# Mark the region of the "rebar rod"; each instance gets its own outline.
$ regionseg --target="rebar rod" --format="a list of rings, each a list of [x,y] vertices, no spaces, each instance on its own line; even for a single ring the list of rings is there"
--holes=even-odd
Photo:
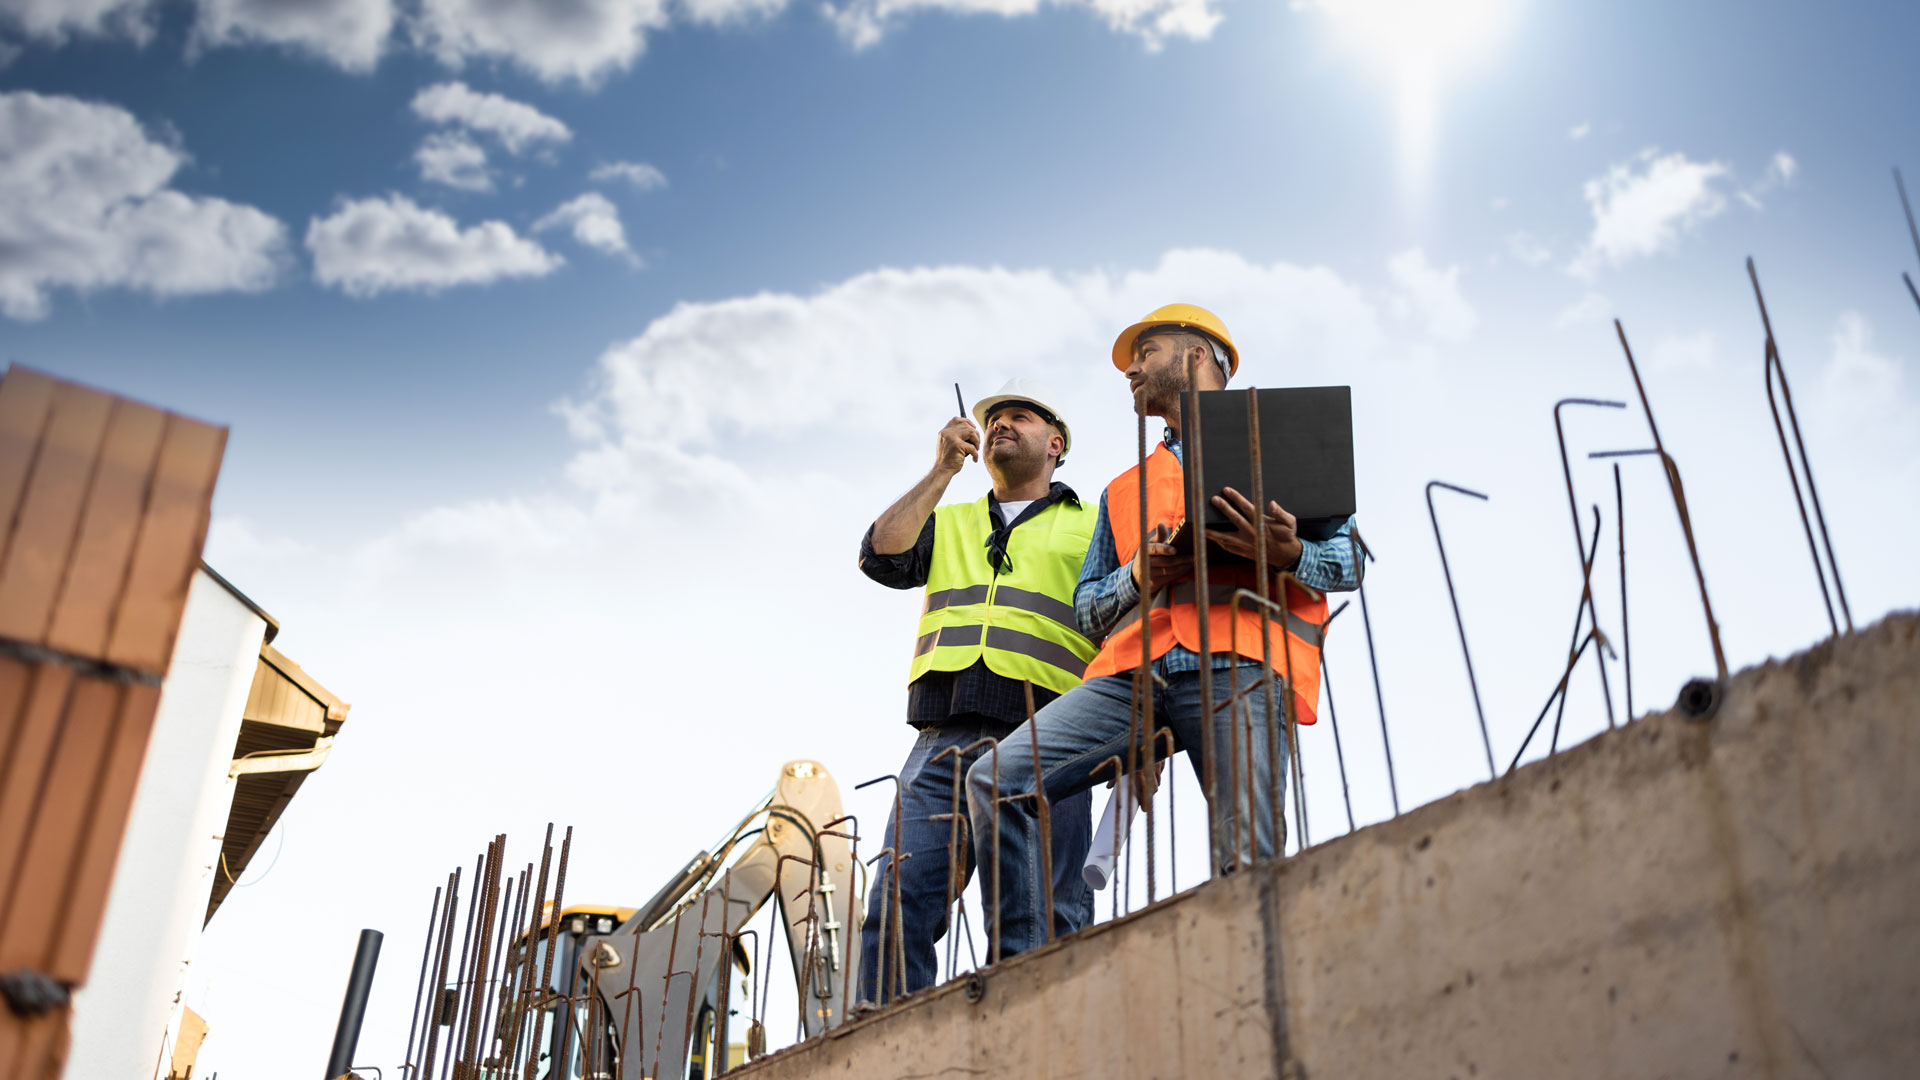
[[[1833,598],[1828,596],[1826,575],[1821,569],[1819,552],[1814,549],[1812,531],[1808,523],[1806,505],[1802,498],[1792,455],[1789,451],[1773,384],[1777,378],[1798,453],[1800,470],[1805,476],[1828,565],[1832,572],[1833,587],[1849,632],[1854,628],[1827,526],[1788,382],[1757,275],[1753,259],[1748,257],[1747,266],[1766,334],[1763,366],[1770,409],[1809,547],[1834,636],[1840,632],[1833,613]]]
[[[1210,606],[1207,545],[1204,526],[1206,505],[1202,440],[1202,424],[1199,407],[1197,379],[1199,351],[1189,348],[1186,355],[1188,398],[1192,406],[1191,413],[1182,417],[1180,436],[1186,456],[1182,469],[1190,485],[1188,503],[1200,516],[1193,524],[1193,554],[1195,597],[1198,621],[1200,665],[1199,682],[1201,713],[1206,723],[1204,732],[1210,757],[1215,748],[1214,731],[1217,719],[1213,710],[1213,669],[1210,633]],[[1221,868],[1216,866],[1213,871],[1217,875]]]
[[[1577,501],[1567,453],[1561,409],[1568,405],[1591,407],[1625,409],[1627,403],[1605,399],[1565,398],[1555,403],[1553,415],[1574,540],[1576,544],[1576,564],[1584,566],[1590,555],[1582,546],[1582,534],[1577,512]],[[1609,730],[1615,727],[1610,686],[1604,663],[1604,650],[1595,669],[1602,689]],[[1589,592],[1585,597],[1583,609],[1597,631],[1600,627],[1596,603]]]
[[[1364,582],[1366,562],[1377,561],[1357,527],[1352,527],[1349,532],[1354,542],[1360,546],[1361,556],[1358,562],[1359,579],[1356,589],[1360,601],[1371,672],[1381,730],[1383,750],[1394,816],[1400,816],[1400,806],[1397,793],[1397,783],[1393,761],[1378,664]]]
[[[1489,499],[1487,495],[1439,480],[1432,480],[1425,487],[1425,497],[1443,570],[1443,574],[1454,616],[1470,685],[1491,778],[1498,776],[1491,749],[1490,737],[1484,714],[1465,633],[1464,626],[1432,498],[1433,488],[1438,487],[1485,501]]]
[[[1645,390],[1620,320],[1615,318],[1614,324],[1655,444],[1667,473],[1669,487],[1687,544],[1701,599],[1716,667],[1717,682],[1724,687],[1729,674],[1718,626],[1712,610],[1677,463],[1665,450],[1655,422]]]
[[[1633,705],[1630,630],[1628,615],[1628,594],[1623,491],[1619,463],[1613,462],[1612,468],[1616,497],[1616,528],[1619,539],[1619,572],[1621,596],[1623,677],[1628,721],[1632,721],[1636,716]]]
[[[436,887],[430,912],[429,921],[424,939],[422,962],[417,982],[416,998],[410,1016],[409,1036],[402,1062],[411,1064],[421,1004],[424,998],[427,974],[435,936],[434,932],[439,914],[440,902],[444,892],[443,887]]]
[[[1045,943],[1051,943],[1054,937],[1053,868],[1051,848],[1051,827],[1049,803],[1045,793],[1043,771],[1041,763],[1031,680],[1023,680],[1023,685],[1033,764],[1042,876],[1041,892],[1044,898],[1045,927],[1042,938]],[[1149,892],[1151,897],[1152,887],[1150,877]]]
[[[1329,669],[1323,648],[1321,658],[1321,679],[1327,695],[1328,712],[1342,786],[1343,799],[1350,833],[1357,829],[1351,801],[1349,781],[1345,763]],[[1320,627],[1321,639],[1324,644],[1328,628],[1336,617],[1348,607],[1350,602],[1343,602],[1340,607],[1334,610]]]
[[[444,1014],[444,987],[452,950],[453,925],[457,916],[462,868],[456,867],[449,880],[447,905],[442,924],[441,939],[436,952],[432,1007],[429,1011],[429,1024],[423,1040],[423,1058],[421,1067],[415,1074],[415,1078],[432,1077],[439,1044],[440,1019]]]
[[[1594,521],[1590,554],[1583,559],[1583,580],[1582,605],[1590,617],[1593,613],[1593,606],[1591,584],[1591,570],[1597,559],[1597,546],[1601,529],[1600,510],[1595,504],[1592,508]],[[1557,744],[1568,696],[1563,693],[1557,709],[1548,752],[1549,757],[1557,753]],[[1595,620],[1591,632],[1600,638],[1603,646],[1595,650],[1597,665],[1603,662],[1606,647],[1604,635]],[[1575,633],[1578,634],[1581,615],[1577,609]],[[1609,727],[1613,726],[1609,715]]]

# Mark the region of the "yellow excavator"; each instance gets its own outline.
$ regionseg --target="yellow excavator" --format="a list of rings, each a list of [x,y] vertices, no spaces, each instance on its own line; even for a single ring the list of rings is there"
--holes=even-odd
[[[523,932],[511,945],[494,1031],[505,1033],[487,1055],[480,1076],[502,1080],[532,1076],[549,1080],[708,1080],[740,1062],[730,1058],[735,1017],[744,1003],[734,997],[734,972],[753,977],[753,953],[774,956],[773,944],[740,933],[769,900],[774,901],[801,998],[801,1024],[810,1039],[843,1022],[858,963],[861,918],[850,822],[844,818],[839,788],[822,764],[800,759],[783,765],[774,790],[715,845],[695,855],[675,877],[639,908],[584,903],[545,913],[538,932]],[[765,1053],[765,1032],[757,1018],[748,1018],[743,1043],[747,1058]],[[518,983],[531,971],[530,994]]]

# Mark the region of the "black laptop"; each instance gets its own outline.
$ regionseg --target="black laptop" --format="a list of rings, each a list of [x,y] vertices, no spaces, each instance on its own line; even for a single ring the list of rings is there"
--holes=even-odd
[[[1210,498],[1230,486],[1251,500],[1253,494],[1248,395],[1257,395],[1263,495],[1296,516],[1303,539],[1326,540],[1356,510],[1350,386],[1206,391],[1182,397],[1185,466],[1190,471],[1198,458],[1203,470],[1203,507],[1192,506],[1193,490],[1188,488],[1187,522],[1203,521],[1209,529],[1232,529],[1231,524]],[[1198,427],[1185,418],[1186,405],[1198,397]],[[1190,528],[1184,526],[1175,546],[1187,551]],[[1224,556],[1216,544],[1214,554]]]

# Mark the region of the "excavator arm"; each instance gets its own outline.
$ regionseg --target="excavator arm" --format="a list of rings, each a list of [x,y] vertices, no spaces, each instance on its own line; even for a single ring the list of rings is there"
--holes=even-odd
[[[702,852],[646,904],[627,915],[561,913],[552,984],[544,994],[505,993],[502,1001],[535,1002],[544,1014],[499,1025],[524,1034],[501,1077],[525,1078],[532,1058],[534,1079],[703,1080],[724,1070],[731,1010],[749,1011],[729,994],[732,969],[748,967],[749,943],[740,933],[771,899],[785,934],[805,1037],[816,1037],[842,1022],[858,962],[861,912],[854,880],[857,869],[838,787],[823,765],[803,759],[783,765],[774,792],[709,853]],[[745,1038],[751,1055],[764,1051],[765,1036],[751,1016]]]

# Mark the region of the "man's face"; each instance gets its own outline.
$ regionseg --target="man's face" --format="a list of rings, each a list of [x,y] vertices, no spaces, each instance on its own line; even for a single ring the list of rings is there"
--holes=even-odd
[[[1136,413],[1147,416],[1167,416],[1177,408],[1178,395],[1187,389],[1186,349],[1181,343],[1188,339],[1183,335],[1159,334],[1140,338],[1135,343],[1132,362],[1125,373],[1132,390]]]
[[[1050,442],[1059,437],[1057,430],[1035,411],[1024,406],[1012,405],[995,410],[989,418],[984,435],[987,462],[1024,475],[1033,469],[1046,466],[1050,447],[1057,457],[1060,447]]]

